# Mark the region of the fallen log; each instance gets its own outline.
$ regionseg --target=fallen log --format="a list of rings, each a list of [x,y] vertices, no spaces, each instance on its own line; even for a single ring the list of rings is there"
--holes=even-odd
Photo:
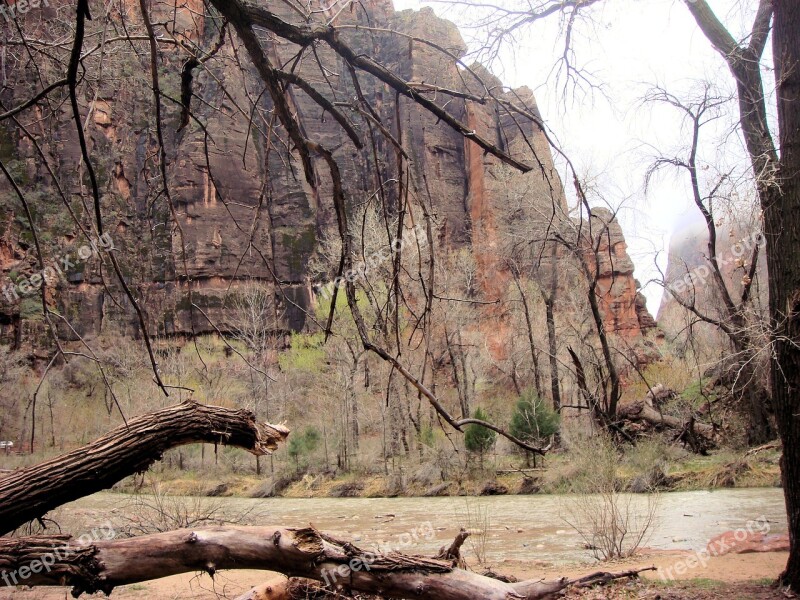
[[[340,600],[354,596],[339,594],[334,590],[326,588],[316,581],[302,578],[282,578],[271,580],[254,588],[239,596],[234,600]],[[615,573],[605,572],[597,572],[569,581],[562,590],[549,594],[543,597],[558,597],[567,588],[583,589],[606,585],[619,579],[628,578],[637,578],[642,572],[655,571],[656,567],[652,566],[644,568]],[[358,598],[364,598],[360,594]]]
[[[618,411],[618,419],[634,422],[644,422],[655,428],[666,428],[678,431],[678,438],[685,442],[696,452],[705,453],[708,449],[717,446],[717,433],[715,428],[711,425],[696,422],[695,418],[690,418],[687,423],[671,415],[665,414],[649,405],[646,401],[638,401],[621,407]]]
[[[137,417],[88,445],[36,465],[14,471],[0,478],[0,536],[5,534],[63,504],[108,488],[129,475],[143,472],[169,449],[192,443],[203,442],[241,447],[257,456],[269,454],[288,436],[289,430],[282,426],[257,422],[253,414],[246,410],[235,410],[189,402],[183,403]]]
[[[187,572],[205,571],[211,575],[222,569],[259,569],[279,572],[291,577],[302,577],[324,582],[328,588],[351,590],[388,598],[416,598],[422,600],[524,600],[545,598],[569,585],[569,579],[527,581],[511,584],[453,567],[451,561],[394,553],[372,553],[309,528],[297,529],[274,527],[215,527],[202,529],[187,529],[125,539],[88,541],[84,542],[62,535],[0,538],[0,576],[10,584],[71,586],[73,596],[100,591],[110,594],[115,587]]]
[[[571,581],[569,587],[582,588],[587,588],[607,584],[618,579],[638,577],[641,572],[654,571],[658,569],[654,566],[644,568],[615,573],[601,571],[593,573]]]
[[[778,441],[767,443],[757,447],[752,448],[745,452],[744,457],[749,457],[768,450],[780,449],[782,445],[779,439]]]
[[[537,467],[533,468],[525,468],[503,469],[496,469],[496,475],[511,474],[516,474],[541,473],[547,471],[547,469],[542,467]]]

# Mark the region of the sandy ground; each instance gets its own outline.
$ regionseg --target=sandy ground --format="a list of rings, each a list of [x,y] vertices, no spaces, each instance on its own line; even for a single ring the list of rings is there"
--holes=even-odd
[[[700,599],[724,597],[728,600],[749,599],[786,598],[781,592],[769,588],[764,581],[777,578],[787,560],[787,552],[772,552],[737,555],[733,554],[710,558],[705,566],[692,561],[693,553],[678,551],[650,553],[611,563],[588,565],[570,565],[557,567],[541,563],[526,563],[510,561],[491,566],[495,572],[511,574],[520,579],[533,578],[579,577],[599,570],[616,572],[652,566],[658,567],[659,571],[642,573],[643,582],[622,582],[609,588],[576,592],[569,597],[578,598],[647,598],[669,600]],[[207,574],[184,574],[144,583],[121,587],[114,591],[112,598],[127,600],[218,600],[222,598],[234,598],[248,589],[276,576],[271,572],[243,570],[217,573],[213,581]],[[0,587],[0,600],[65,600],[71,597],[68,588],[9,589]],[[671,568],[672,580],[668,582],[662,581],[661,574],[666,578]],[[721,584],[710,584],[708,580],[717,581]],[[686,565],[684,569],[677,568],[678,564]]]
[[[515,568],[508,568],[504,565],[499,566],[500,572],[510,572],[520,579],[538,577],[555,578],[563,576],[577,577],[601,570],[605,571],[616,572],[655,566],[657,571],[644,572],[641,576],[649,580],[664,581],[685,581],[699,579],[706,579],[724,582],[752,581],[777,578],[785,566],[789,552],[772,552],[741,554],[729,554],[717,557],[711,557],[704,566],[697,561],[694,553],[686,551],[672,551],[645,554],[621,561],[590,565],[571,565],[566,570],[548,566],[542,568],[519,566]]]

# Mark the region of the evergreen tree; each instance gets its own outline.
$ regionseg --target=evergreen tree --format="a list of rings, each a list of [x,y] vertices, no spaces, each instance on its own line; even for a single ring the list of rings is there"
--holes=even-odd
[[[471,424],[465,428],[465,445],[467,450],[472,453],[479,453],[481,468],[483,468],[483,459],[485,452],[493,446],[496,440],[497,434],[493,431],[481,425]],[[484,421],[488,421],[488,417],[482,409],[478,408],[472,416],[476,419]]]
[[[560,425],[560,415],[531,390],[526,390],[519,398],[511,421],[510,432],[514,437],[531,444],[536,444],[557,433]],[[526,453],[526,461],[530,461],[530,453]]]

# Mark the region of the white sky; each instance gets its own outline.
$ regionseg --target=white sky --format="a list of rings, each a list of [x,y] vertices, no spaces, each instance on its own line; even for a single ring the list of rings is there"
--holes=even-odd
[[[681,148],[687,139],[676,111],[640,105],[640,99],[648,88],[657,83],[680,97],[701,79],[710,79],[727,91],[733,91],[732,79],[721,57],[712,49],[681,0],[607,0],[591,11],[594,23],[577,24],[573,42],[577,65],[587,68],[604,87],[603,92],[566,99],[551,72],[556,59],[563,53],[563,42],[558,38],[559,26],[557,17],[533,24],[491,70],[511,87],[526,85],[534,90],[543,118],[582,175],[594,178],[613,208],[622,207],[619,214],[639,281],[643,284],[659,274],[653,264],[657,255],[661,269],[665,268],[669,236],[677,226],[700,216],[690,199],[686,182],[675,177],[662,177],[645,195],[644,174],[654,152],[647,144],[666,150]],[[711,6],[735,36],[745,36],[758,1],[754,0],[708,0]],[[442,3],[425,0],[394,0],[397,10],[430,5],[436,13],[459,24],[467,43],[478,34],[464,28],[463,13]],[[651,313],[657,313],[662,288],[651,283],[644,288]],[[729,137],[725,152],[738,154],[740,147],[738,139]],[[710,139],[706,149],[710,159],[719,155],[719,145]],[[734,121],[728,120],[717,127],[718,135]],[[501,5],[508,0],[496,0]]]

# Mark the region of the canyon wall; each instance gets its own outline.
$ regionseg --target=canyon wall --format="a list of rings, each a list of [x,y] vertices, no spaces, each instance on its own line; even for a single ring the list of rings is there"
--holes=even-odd
[[[180,127],[181,58],[173,45],[160,45],[168,185],[178,222],[164,199],[153,123],[154,107],[145,44],[110,43],[87,58],[87,82],[79,99],[90,149],[98,176],[104,221],[132,290],[141,301],[152,334],[179,337],[225,329],[230,299],[245,282],[256,280],[269,287],[281,330],[300,330],[310,326],[307,312],[314,306],[314,284],[325,280],[310,269],[322,239],[335,234],[335,211],[323,162],[315,157],[319,184],[314,189],[305,182],[302,165],[274,116],[274,107],[233,34],[206,67],[195,71],[193,110],[200,121]],[[324,45],[317,47],[319,61],[292,62],[298,48],[264,33],[262,40],[275,64],[288,65],[337,105],[354,105],[362,93],[409,159],[408,202],[432,206],[436,242],[441,249],[469,251],[475,259],[479,292],[486,296],[500,295],[512,280],[504,252],[520,224],[531,238],[549,230],[554,219],[569,220],[567,201],[544,134],[535,123],[500,114],[493,105],[464,98],[492,93],[539,115],[532,92],[525,88],[510,91],[478,64],[471,73],[453,59],[465,55],[466,47],[456,27],[430,10],[395,12],[389,1],[373,0],[337,13],[320,5],[316,17],[350,27],[342,32],[348,43],[376,59],[407,81],[429,86],[427,96],[478,133],[536,168],[528,174],[509,174],[509,168],[407,98],[401,97],[373,77],[360,74],[358,90],[343,61]],[[36,208],[34,218],[45,252],[45,265],[75,256],[89,243],[71,220],[61,193],[91,232],[91,200],[69,103],[57,94],[0,127],[0,155]],[[341,169],[347,198],[355,205],[379,193],[392,215],[407,209],[396,184],[399,150],[365,118],[355,124],[366,146],[357,150],[337,122],[307,95],[292,86],[287,99],[307,138],[331,149]],[[47,298],[71,324],[55,323],[65,340],[111,333],[138,336],[136,317],[98,251],[67,269]],[[40,270],[30,229],[14,193],[4,179],[0,184],[0,330],[5,342],[18,345],[44,334],[38,295],[21,291],[19,283]],[[600,243],[599,287],[607,329],[635,345],[654,324],[638,292],[622,231],[609,212],[597,211],[606,233]],[[205,15],[201,1],[154,2],[152,21],[166,24],[171,34],[207,50],[216,45],[220,23]],[[16,106],[39,90],[39,77],[52,81],[61,75],[54,71],[37,72],[30,59],[17,51],[4,65],[8,82],[0,95],[4,107]],[[25,29],[46,38],[66,33],[73,4],[55,1],[25,19]],[[570,254],[561,248],[546,268],[560,272],[558,285],[564,294],[574,288],[566,274],[575,270]],[[505,334],[501,315],[486,309],[487,333],[500,354]],[[139,23],[138,3],[127,1],[116,7],[129,23]],[[287,2],[269,7],[288,21],[300,19]],[[101,39],[98,25],[92,25],[86,51]],[[509,214],[509,196],[515,193],[522,213]],[[557,307],[564,319],[576,305],[564,301]],[[62,189],[57,188],[42,154],[59,178]],[[438,88],[458,91],[461,96],[437,93]]]

